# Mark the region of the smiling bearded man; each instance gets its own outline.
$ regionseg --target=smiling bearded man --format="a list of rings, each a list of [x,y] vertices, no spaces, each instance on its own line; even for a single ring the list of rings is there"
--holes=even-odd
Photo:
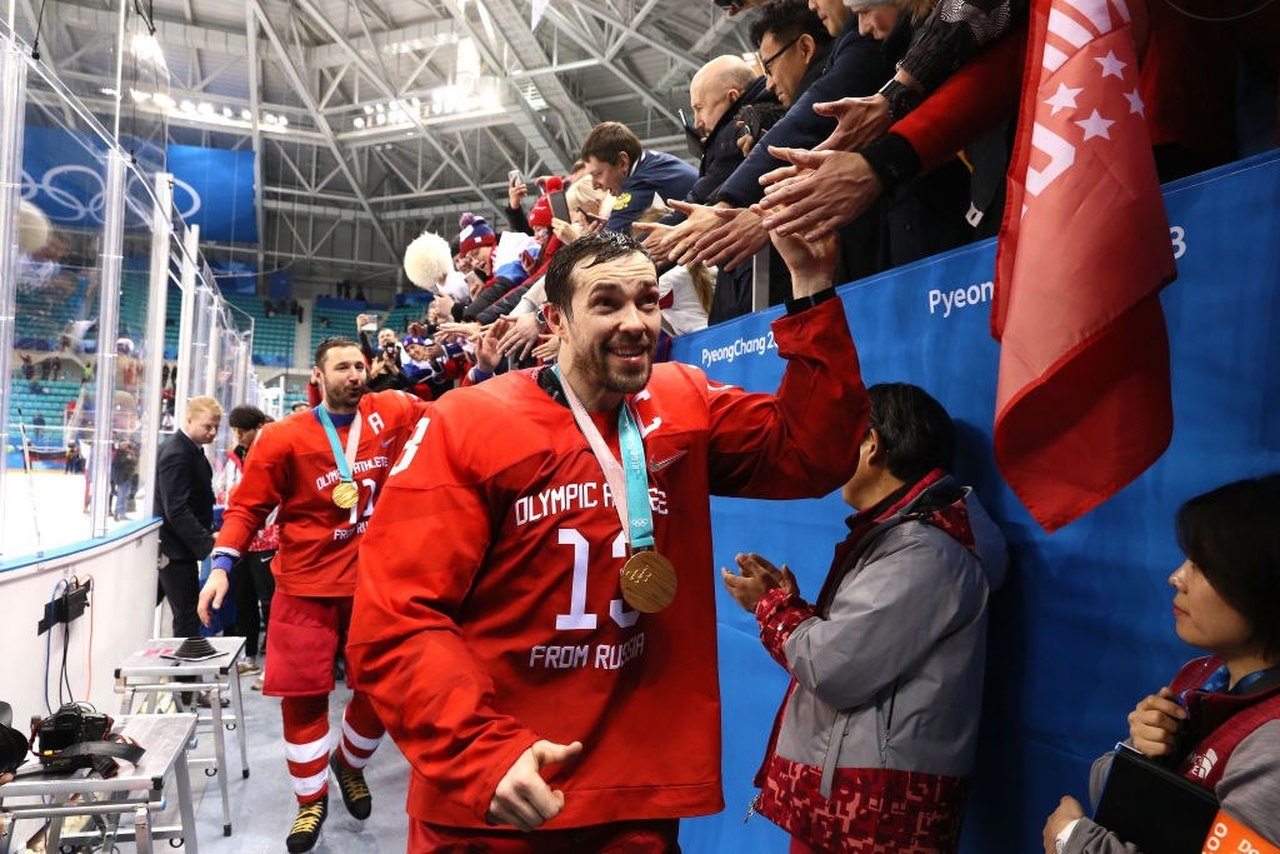
[[[582,236],[556,253],[547,270],[547,321],[560,342],[558,365],[511,373],[447,395],[421,424],[391,473],[363,544],[348,655],[385,724],[411,764],[409,851],[459,850],[468,845],[499,852],[570,850],[676,851],[678,819],[722,809],[709,493],[778,498],[822,495],[845,481],[856,463],[855,436],[866,426],[867,401],[843,310],[830,285],[834,255],[792,246],[794,300],[773,328],[787,370],[777,397],[713,383],[691,365],[653,363],[661,323],[656,269],[639,242],[612,232]]]

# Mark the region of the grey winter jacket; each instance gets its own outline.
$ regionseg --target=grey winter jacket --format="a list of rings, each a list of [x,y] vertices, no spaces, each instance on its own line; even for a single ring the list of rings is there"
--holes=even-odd
[[[836,768],[873,768],[923,772],[956,777],[969,776],[974,763],[984,675],[988,594],[1002,583],[1008,561],[1003,537],[970,489],[964,499],[979,557],[941,529],[917,520],[892,526],[863,553],[839,585],[827,618],[815,617],[800,624],[785,643],[786,658],[798,685],[784,711],[775,753],[787,760],[823,769],[822,796],[829,797]]]

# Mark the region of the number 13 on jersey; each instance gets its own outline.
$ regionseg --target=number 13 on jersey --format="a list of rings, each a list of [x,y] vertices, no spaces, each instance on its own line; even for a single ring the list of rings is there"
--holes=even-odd
[[[574,528],[561,528],[557,531],[559,544],[573,547],[573,570],[570,595],[570,605],[568,613],[556,614],[556,627],[557,631],[584,630],[593,630],[597,628],[597,614],[587,612],[586,607],[589,570],[590,545],[581,532]],[[622,598],[612,598],[609,605],[609,616],[620,628],[631,628],[639,619],[639,612],[628,608]],[[610,546],[610,556],[620,562],[627,557],[625,533],[620,531]],[[611,571],[610,580],[616,584],[621,566],[621,562]]]

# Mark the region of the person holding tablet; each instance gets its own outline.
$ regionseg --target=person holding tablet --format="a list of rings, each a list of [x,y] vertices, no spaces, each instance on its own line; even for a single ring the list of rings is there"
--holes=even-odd
[[[1173,607],[1176,633],[1182,640],[1209,653],[1186,664],[1169,684],[1141,700],[1129,715],[1130,746],[1191,782],[1216,794],[1223,812],[1272,845],[1280,845],[1280,673],[1280,529],[1273,523],[1280,510],[1280,473],[1231,483],[1187,501],[1176,515],[1177,538],[1186,558],[1168,579],[1175,592]],[[1084,854],[1137,851],[1136,847],[1086,817],[1078,801],[1065,796],[1044,827],[1045,854]],[[1096,760],[1091,771],[1091,795],[1096,802],[1111,765],[1112,752]]]

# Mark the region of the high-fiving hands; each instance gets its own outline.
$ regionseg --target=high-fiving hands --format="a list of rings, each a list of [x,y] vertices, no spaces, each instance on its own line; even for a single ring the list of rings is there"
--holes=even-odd
[[[881,195],[883,188],[878,177],[861,154],[843,151],[816,151],[770,147],[769,151],[775,156],[792,164],[767,173],[759,179],[766,188],[766,194],[758,206],[765,215],[763,227],[783,235],[798,234],[809,240],[815,240],[843,226],[867,210]]]
[[[892,124],[888,101],[883,95],[875,94],[867,97],[849,97],[830,102],[815,103],[813,109],[816,114],[837,118],[837,127],[827,139],[817,145],[814,150],[858,151],[883,135]]]

